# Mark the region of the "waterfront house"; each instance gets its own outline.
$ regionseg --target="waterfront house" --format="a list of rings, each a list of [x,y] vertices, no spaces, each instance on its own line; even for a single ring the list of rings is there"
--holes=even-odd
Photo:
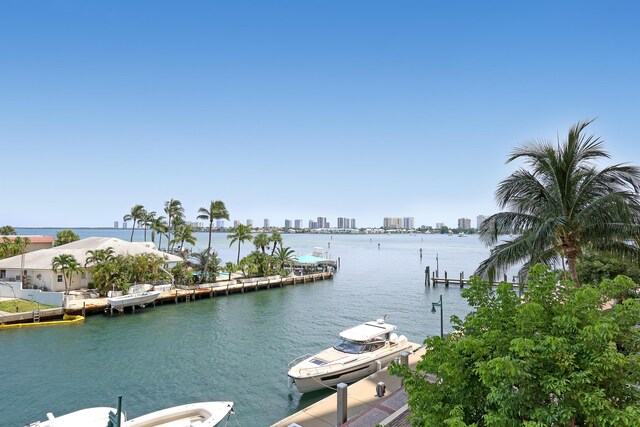
[[[0,240],[7,239],[11,241],[18,237],[23,238],[28,238],[30,242],[25,248],[25,252],[32,252],[37,250],[44,249],[52,248],[55,241],[54,237],[50,236],[38,235],[1,235]]]
[[[163,252],[157,249],[153,242],[129,242],[117,238],[97,237],[90,237],[60,246],[35,251],[0,260],[0,280],[10,282],[21,282],[21,270],[24,269],[25,279],[25,284],[32,288],[53,291],[65,291],[64,279],[61,271],[55,272],[52,267],[52,262],[54,258],[62,254],[68,254],[73,255],[82,268],[79,274],[74,274],[70,286],[71,290],[76,289],[87,288],[91,279],[88,267],[84,267],[87,257],[87,252],[91,250],[105,250],[111,246],[116,255],[127,255],[152,254],[165,259],[170,266],[183,261],[180,257]]]

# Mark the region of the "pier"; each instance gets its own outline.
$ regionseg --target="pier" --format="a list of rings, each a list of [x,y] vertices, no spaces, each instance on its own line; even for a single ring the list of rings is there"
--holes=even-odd
[[[438,277],[439,272],[436,270],[430,274],[430,267],[425,267],[425,287],[441,285],[447,287],[450,285],[457,285],[461,288],[470,283],[470,279],[465,279],[465,275],[464,272],[460,272],[457,278],[450,278],[447,271],[444,271],[444,277]],[[503,275],[503,280],[497,281],[491,281],[491,286],[496,286],[501,283],[511,283],[515,289],[520,289],[520,287],[524,285],[519,281],[517,276],[513,276],[512,281],[509,282],[506,274]]]
[[[271,427],[288,427],[293,426],[316,427],[333,427],[337,425],[355,427],[386,426],[390,420],[400,417],[406,417],[407,410],[406,406],[407,398],[403,388],[401,379],[389,374],[387,367],[365,378],[350,385],[346,389],[346,408],[339,408],[346,412],[347,422],[338,422],[338,410],[340,405],[337,393],[333,393],[329,396],[286,418],[272,425]],[[414,344],[415,351],[408,356],[408,366],[414,370],[417,363],[425,353],[425,348],[419,348],[418,344]],[[385,383],[386,392],[384,396],[378,398],[377,391],[379,382]]]
[[[287,286],[311,283],[319,281],[333,279],[333,272],[320,272],[298,276],[273,276],[254,278],[242,278],[181,288],[177,288],[162,292],[152,303],[148,304],[153,306],[166,303],[185,303],[204,298],[213,298],[237,293],[254,292]],[[68,300],[64,312],[68,314],[80,314],[84,315],[100,313],[111,311],[107,298],[90,298],[86,299],[75,299]],[[130,311],[135,311],[136,306],[126,308]]]

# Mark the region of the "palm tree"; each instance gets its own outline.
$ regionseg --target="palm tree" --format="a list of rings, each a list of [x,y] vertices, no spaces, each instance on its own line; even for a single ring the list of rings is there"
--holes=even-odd
[[[273,246],[271,252],[271,256],[273,256],[276,250],[276,248],[279,244],[281,249],[282,247],[283,241],[281,233],[278,231],[273,231],[270,237],[269,238],[270,242],[273,242]]]
[[[611,157],[604,151],[601,139],[592,135],[584,135],[583,131],[592,121],[578,122],[570,129],[567,139],[554,145],[548,142],[532,142],[513,151],[506,163],[523,158],[530,169],[519,169],[500,183],[496,191],[496,199],[500,207],[508,210],[490,216],[480,227],[480,239],[488,245],[497,243],[499,234],[520,234],[517,238],[497,245],[493,248],[489,257],[481,263],[476,273],[492,276],[501,269],[524,262],[523,272],[536,263],[551,264],[561,256],[563,267],[566,260],[573,282],[579,286],[575,263],[581,256],[584,248],[588,247],[596,253],[638,257],[640,250],[635,243],[640,241],[640,206],[637,195],[640,184],[640,168],[618,164],[598,170],[594,162]]]
[[[261,250],[263,254],[266,253],[266,247],[269,246],[270,242],[269,236],[266,233],[262,232],[256,235],[253,240],[254,245],[256,248]]]
[[[237,270],[237,266],[231,262],[226,262],[225,265],[225,270],[228,274],[228,280],[231,280],[231,276],[233,272]]]
[[[182,217],[184,213],[184,209],[180,201],[175,199],[171,199],[165,202],[164,207],[164,211],[168,217],[167,235],[168,243],[167,249],[169,252],[172,239],[171,240],[172,219],[175,222],[176,217]]]
[[[288,247],[279,247],[275,253],[275,258],[277,262],[280,269],[284,268],[285,264],[290,263],[294,260],[295,251]]]
[[[199,208],[197,218],[202,220],[209,221],[209,229],[208,244],[207,249],[210,253],[211,249],[211,240],[213,225],[213,221],[216,219],[225,219],[229,220],[229,214],[225,206],[224,202],[217,200],[219,201],[211,201],[208,209],[204,207]]]
[[[136,224],[142,219],[146,212],[143,206],[139,204],[132,207],[129,213],[123,216],[123,221],[132,221],[132,228],[130,240],[132,243]]]
[[[85,268],[90,264],[98,265],[104,262],[109,261],[113,259],[115,255],[115,251],[113,247],[109,247],[105,249],[88,250],[86,253],[87,257],[85,261]]]
[[[160,216],[153,219],[150,225],[150,228],[152,232],[151,236],[151,240],[155,243],[155,233],[158,233],[159,237],[158,248],[162,247],[161,246],[161,239],[163,234],[167,233],[168,229],[168,226],[164,216]]]
[[[5,235],[3,236],[10,235],[16,235],[16,233],[15,228],[9,225],[4,226],[0,227],[0,235]]]
[[[240,258],[240,247],[243,242],[252,240],[253,236],[249,227],[242,224],[238,224],[238,226],[231,229],[232,233],[226,236],[230,241],[230,247],[236,242],[238,242],[238,251],[237,260],[236,264],[239,264]]]
[[[188,243],[192,246],[196,244],[197,239],[193,235],[194,231],[192,225],[179,225],[175,231],[174,238],[171,243],[180,243],[181,250],[184,251],[184,242]]]
[[[82,269],[80,265],[73,255],[69,254],[62,254],[57,256],[52,259],[52,268],[54,272],[58,272],[58,270],[61,270],[63,275],[65,286],[65,293],[68,294],[71,284],[73,274],[78,272]]]
[[[155,211],[147,212],[145,211],[142,217],[139,222],[144,228],[144,240],[146,243],[147,229],[148,228],[149,228],[153,222],[155,218],[156,213]]]

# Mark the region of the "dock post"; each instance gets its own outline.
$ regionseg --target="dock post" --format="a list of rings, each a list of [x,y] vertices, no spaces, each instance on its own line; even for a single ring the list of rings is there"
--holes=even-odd
[[[464,284],[464,272],[461,272],[460,275],[460,288],[463,288]]]
[[[84,317],[86,317],[86,302],[83,302],[82,315]]]
[[[337,262],[338,269],[340,266],[340,257],[338,257]]]
[[[437,283],[436,280],[436,274],[435,270],[432,274],[432,278],[433,286],[435,287]]]
[[[400,355],[400,364],[408,367],[409,365],[408,359],[409,357],[409,353],[405,351],[403,351]]]
[[[176,305],[178,302],[177,289],[176,287],[174,301]]]
[[[504,277],[504,282],[508,282],[507,275],[505,272]]]
[[[449,285],[448,275],[447,271],[444,272],[445,278],[445,286],[448,287]]]
[[[347,384],[343,383],[339,383],[337,386],[337,425],[339,426],[343,424],[347,421]]]
[[[425,271],[425,287],[431,286],[430,285],[430,267],[428,266],[426,266]]]

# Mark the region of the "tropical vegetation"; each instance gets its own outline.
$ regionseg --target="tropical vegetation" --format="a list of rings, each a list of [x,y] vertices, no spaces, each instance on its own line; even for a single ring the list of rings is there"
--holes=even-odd
[[[25,252],[26,248],[31,242],[28,237],[23,237],[17,236],[13,239],[6,237],[2,237],[2,241],[0,243],[0,259],[2,259],[18,255],[20,255]]]
[[[80,240],[80,237],[74,231],[69,229],[59,231],[56,235],[56,239],[53,244],[53,246],[59,246],[70,243]]]
[[[227,237],[230,241],[230,248],[234,243],[238,242],[238,248],[236,264],[240,264],[240,254],[241,244],[247,241],[253,241],[253,236],[249,227],[242,224],[238,224],[237,226],[231,229],[231,233]]]
[[[69,292],[73,277],[73,275],[81,271],[81,266],[74,256],[70,254],[60,254],[52,259],[52,268],[55,273],[59,271],[62,273],[65,287],[65,294],[68,294]]]
[[[637,326],[640,321],[640,299],[622,298],[638,286],[627,277],[620,276],[613,280],[605,280],[599,286],[587,285],[577,287],[546,267],[539,265],[531,268],[525,295],[521,299],[510,284],[503,283],[495,290],[476,275],[462,294],[474,309],[464,320],[451,316],[456,331],[443,339],[438,336],[429,338],[424,342],[428,349],[414,371],[394,364],[392,372],[403,377],[412,414],[412,426],[525,426],[532,427],[557,426],[633,426],[640,421],[640,331]],[[618,302],[612,306],[605,305],[612,300]]]
[[[514,150],[506,161],[524,160],[529,169],[520,168],[498,185],[496,199],[503,212],[492,215],[484,221],[479,231],[481,240],[493,247],[490,256],[481,263],[476,273],[492,277],[499,271],[521,263],[525,272],[533,265],[540,263],[548,265],[560,264],[564,271],[567,267],[574,284],[580,285],[576,264],[587,248],[594,255],[614,255],[627,260],[638,260],[640,256],[640,202],[637,195],[640,185],[640,169],[626,164],[616,164],[599,169],[596,163],[611,157],[604,149],[602,139],[584,132],[591,121],[578,122],[570,129],[566,139],[555,144],[546,141],[529,143]],[[504,234],[518,235],[513,239],[499,243],[500,236]]]
[[[5,225],[0,227],[0,234],[1,236],[16,235],[16,231],[15,228],[9,225]]]
[[[87,263],[86,264],[90,269],[92,281],[90,285],[104,295],[109,291],[122,291],[126,292],[131,284],[136,283],[151,283],[161,281],[170,280],[170,277],[164,268],[166,261],[160,257],[150,254],[126,255],[115,255],[112,248],[107,248],[106,250],[88,251]]]
[[[170,251],[174,242],[171,238],[172,226],[174,230],[177,222],[179,224],[184,216],[184,209],[180,201],[172,198],[164,203],[164,211],[167,215],[168,220],[167,223],[167,251]]]
[[[130,221],[132,222],[131,230],[131,234],[130,241],[133,242],[134,233],[136,226],[142,222],[146,215],[146,211],[143,205],[137,204],[131,208],[130,212],[123,216],[123,221],[127,222]]]

